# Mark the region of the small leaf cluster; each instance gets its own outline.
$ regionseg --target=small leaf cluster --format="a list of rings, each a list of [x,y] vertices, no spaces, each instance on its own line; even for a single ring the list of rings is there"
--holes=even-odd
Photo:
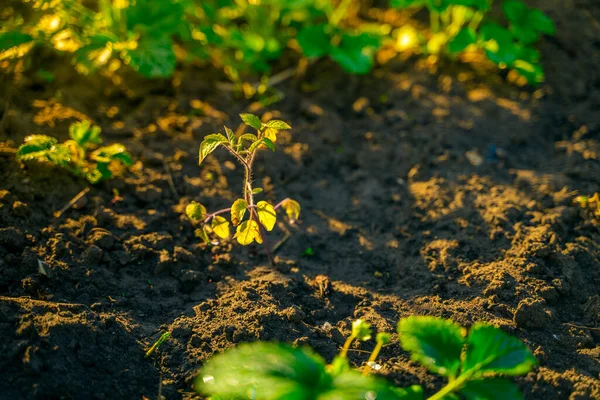
[[[100,127],[93,125],[88,120],[71,124],[69,131],[70,140],[60,143],[54,138],[49,136],[36,134],[27,136],[24,143],[17,151],[17,159],[21,161],[34,161],[47,162],[63,168],[78,176],[84,177],[92,184],[121,175],[127,167],[132,165],[131,158],[124,145],[118,143],[106,146],[100,146],[102,142]]]
[[[359,372],[351,368],[345,356],[339,356],[330,364],[309,348],[296,348],[282,344],[262,342],[242,344],[210,359],[202,368],[195,382],[195,390],[215,400],[228,400],[248,398],[259,400],[291,399],[296,400],[350,400],[367,399],[390,400],[421,400],[425,398],[422,388],[416,385],[406,388],[399,388],[378,377]],[[398,333],[402,347],[411,354],[411,358],[432,372],[447,379],[447,384],[427,398],[431,400],[450,399],[522,399],[518,386],[506,378],[528,373],[536,364],[535,358],[522,342],[493,326],[480,323],[475,325],[468,331],[451,321],[432,317],[410,317],[401,320],[398,325]],[[351,337],[367,340],[371,335],[370,327],[362,321],[354,322]],[[390,340],[390,334],[378,333],[376,352]]]
[[[477,49],[483,52],[488,59],[502,68],[508,68],[515,71],[531,84],[538,84],[544,81],[544,72],[540,62],[541,54],[534,46],[542,35],[555,35],[555,27],[553,21],[545,14],[539,10],[528,6],[520,0],[503,0],[502,9],[508,25],[504,26],[487,17],[492,6],[493,0],[391,0],[392,7],[401,8],[427,8],[430,14],[432,33],[421,50],[427,54],[438,54],[445,53],[451,56],[456,56],[468,50]],[[402,50],[402,42],[414,37],[418,41],[418,34],[408,28],[399,29],[398,42]]]
[[[583,209],[587,209],[593,212],[593,214],[596,218],[600,218],[600,197],[597,192],[592,196],[580,195],[575,198],[574,201],[577,204]]]
[[[195,233],[207,243],[210,243],[209,234],[214,233],[218,238],[226,239],[231,235],[230,226],[236,227],[234,237],[242,245],[248,245],[254,242],[263,243],[263,230],[270,231],[274,228],[277,218],[276,210],[280,207],[284,209],[289,219],[293,222],[299,218],[301,207],[297,201],[287,198],[275,206],[264,200],[255,202],[255,196],[263,192],[262,188],[252,187],[253,165],[258,150],[267,149],[274,151],[278,133],[282,130],[291,129],[290,125],[280,120],[273,120],[263,123],[260,118],[252,114],[240,114],[242,121],[249,127],[253,129],[255,133],[243,133],[238,136],[229,128],[224,127],[225,133],[215,133],[206,136],[200,145],[199,156],[199,163],[203,162],[206,157],[220,147],[225,148],[244,167],[243,198],[236,199],[230,207],[208,215],[206,209],[202,204],[195,202],[190,203],[186,208],[186,214],[190,220],[200,222],[201,226]],[[231,224],[222,214],[229,213]]]

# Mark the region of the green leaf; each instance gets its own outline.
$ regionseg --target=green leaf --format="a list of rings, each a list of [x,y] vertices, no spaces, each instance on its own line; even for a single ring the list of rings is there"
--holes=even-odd
[[[226,133],[228,141],[233,145],[237,144],[236,143],[236,137],[234,132],[229,128],[225,126],[224,125],[224,129]]]
[[[100,162],[105,163],[109,163],[112,161],[116,161],[120,162],[126,166],[131,166],[133,163],[131,158],[124,145],[117,143],[107,146],[101,147],[94,151],[90,156],[91,159]]]
[[[337,355],[339,356],[335,356],[331,364],[327,366],[327,371],[331,376],[335,377],[339,375],[344,372],[351,370],[351,367],[347,358],[348,357],[344,357]]]
[[[386,344],[390,343],[391,339],[391,335],[389,333],[383,332],[381,332],[376,335],[376,342],[379,343]]]
[[[254,142],[258,140],[257,136],[253,134],[244,134],[239,137],[240,142],[244,140]]]
[[[210,244],[211,242],[206,231],[205,231],[204,227],[202,227],[195,230],[195,236],[201,238],[206,244]]]
[[[265,201],[260,201],[256,204],[257,212],[260,223],[264,226],[267,231],[271,231],[276,223],[276,211],[272,205]]]
[[[193,201],[191,203],[186,206],[185,212],[189,219],[196,221],[203,219],[203,218],[206,213],[206,208],[201,204],[197,202]]]
[[[124,50],[124,61],[132,67],[136,71],[142,75],[149,78],[165,78],[171,76],[175,70],[176,59],[173,47],[173,43],[169,37],[162,37],[158,38],[144,38],[139,41],[136,48],[132,50]]]
[[[508,380],[500,378],[491,378],[493,379],[477,380],[472,380],[467,382],[460,392],[466,400],[504,400],[508,399],[515,400],[521,400],[523,397],[519,390],[518,386],[512,382]]]
[[[491,372],[514,376],[523,374],[529,372],[536,364],[535,358],[528,348],[518,339],[493,326],[481,324],[476,324],[471,329],[467,341],[467,347],[466,356],[463,362],[462,373],[473,370],[483,373]]]
[[[258,146],[264,145],[272,151],[275,151],[275,144],[269,139],[265,137],[254,142],[248,149],[249,152],[252,152],[258,148],[260,147]]]
[[[400,340],[403,348],[411,353],[411,358],[420,363],[431,371],[440,375],[454,377],[459,370],[462,350],[464,343],[463,332],[463,328],[449,320],[432,317],[413,317],[404,318],[400,320],[398,327],[398,332],[400,335]]]
[[[30,135],[25,138],[25,143],[18,148],[16,155],[18,160],[25,161],[33,160],[42,158],[46,160],[48,151],[52,149],[53,146],[57,144],[57,139],[44,135]]]
[[[238,226],[243,219],[244,216],[247,209],[247,202],[243,199],[238,199],[232,204],[231,211],[231,219],[232,223],[234,226]]]
[[[89,144],[93,144],[98,145],[102,143],[100,136],[101,130],[99,126],[92,126],[90,120],[86,120],[77,122],[70,125],[69,130],[69,134],[72,139],[79,144],[82,148],[87,149]]]
[[[331,57],[347,72],[355,74],[366,74],[372,69],[374,62],[374,55],[380,44],[379,40],[366,33],[357,35],[343,34],[339,47],[334,47],[331,52]]]
[[[525,77],[528,83],[535,85],[542,83],[545,79],[545,75],[542,66],[536,63],[531,63],[527,61],[521,60],[517,60],[512,64],[512,68],[518,72],[521,75]]]
[[[463,27],[455,37],[453,37],[449,43],[448,48],[451,53],[458,53],[466,49],[468,46],[477,42],[476,33],[474,29],[467,27]]]
[[[31,35],[19,32],[14,31],[12,32],[6,32],[0,33],[0,51],[5,51],[29,42],[33,41],[33,37]]]
[[[285,122],[280,120],[271,120],[266,123],[266,127],[281,130],[287,130],[291,129],[291,126]]]
[[[332,389],[315,398],[318,400],[367,399],[387,400],[412,399],[422,399],[422,397],[409,397],[405,394],[403,397],[385,380],[371,375],[363,376],[359,371],[349,369],[336,375],[333,380]]]
[[[259,194],[263,192],[263,189],[261,188],[255,188],[252,190],[252,194],[255,195]]]
[[[307,57],[320,57],[330,53],[331,47],[330,43],[331,39],[329,35],[326,31],[327,26],[325,23],[320,25],[306,26],[298,33],[297,40],[303,54]]]
[[[527,15],[527,23],[534,29],[539,32],[549,35],[555,35],[556,29],[553,21],[545,14],[541,11],[536,9],[530,9]]]
[[[234,236],[241,245],[248,245],[255,241],[260,244],[262,244],[262,237],[260,233],[260,229],[257,222],[253,220],[246,220],[241,223],[237,228],[235,236]]]
[[[211,223],[211,227],[217,236],[224,239],[228,238],[230,236],[229,223],[225,218],[219,215],[218,215],[213,218]]]
[[[511,29],[515,38],[524,44],[529,45],[535,43],[539,39],[539,35],[530,25],[526,25],[522,26],[515,25],[511,27]]]
[[[294,348],[281,344],[261,342],[254,343],[243,343],[234,348],[212,358],[203,366],[195,382],[194,386],[201,394],[222,399],[244,399],[255,398],[263,400],[276,400],[280,399],[297,400],[320,399],[319,395],[331,388],[331,378],[326,374],[324,360],[307,348]]]
[[[508,20],[513,23],[518,23],[526,17],[528,6],[521,1],[517,0],[505,0],[502,5],[502,8]]]
[[[289,199],[285,199],[281,204],[281,207],[285,210],[288,217],[292,222],[297,220],[299,217],[301,209],[300,204],[294,200],[287,198]]]
[[[227,138],[221,134],[210,134],[205,137],[201,144],[199,154],[199,164],[201,164],[206,157],[210,154],[220,145],[228,142]]]
[[[243,113],[245,114],[240,114],[240,116],[242,120],[245,124],[258,130],[260,130],[262,126],[262,123],[260,119],[255,115],[247,113]]]
[[[358,339],[362,341],[368,341],[371,337],[371,329],[369,324],[359,318],[358,320],[353,321],[352,327],[352,331],[351,336]]]

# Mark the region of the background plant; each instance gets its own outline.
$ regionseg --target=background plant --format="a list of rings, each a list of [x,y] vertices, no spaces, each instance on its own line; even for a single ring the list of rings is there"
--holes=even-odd
[[[489,14],[494,0],[391,0],[392,7],[401,8],[425,8],[429,11],[431,33],[427,39],[409,26],[401,29],[398,33],[398,45],[400,50],[412,48],[415,43],[424,43],[420,50],[427,54],[456,56],[466,51],[473,50],[482,51],[490,61],[503,68],[508,68],[517,72],[531,84],[540,84],[544,79],[544,72],[540,62],[541,54],[534,46],[542,34],[555,35],[555,26],[551,19],[538,9],[531,8],[519,0],[503,0],[502,9],[507,22],[506,27],[490,19]]]
[[[258,400],[291,399],[295,400],[372,399],[384,400],[393,399],[417,400],[425,398],[421,387],[413,386],[403,389],[395,387],[383,379],[359,372],[351,368],[347,360],[348,344],[357,339],[365,341],[371,338],[371,329],[364,321],[358,320],[353,323],[351,334],[339,355],[329,365],[309,348],[295,348],[282,344],[259,342],[241,345],[209,360],[202,368],[195,382],[195,390],[216,400],[251,398]],[[468,331],[449,320],[431,317],[410,317],[399,321],[398,332],[403,349],[411,354],[412,360],[419,363],[433,373],[447,379],[447,384],[427,399],[432,400],[447,399],[522,399],[518,386],[505,377],[527,374],[536,364],[535,358],[523,343],[498,328],[484,324],[476,324]],[[380,333],[374,353],[378,352],[390,336]]]
[[[256,116],[252,114],[241,114],[240,117],[247,126],[253,128],[256,133],[244,133],[239,136],[225,126],[225,135],[218,133],[207,135],[201,144],[199,154],[199,163],[219,147],[225,148],[244,168],[243,191],[243,197],[234,201],[231,207],[207,214],[206,209],[202,204],[195,202],[190,203],[186,208],[186,214],[193,221],[199,221],[201,225],[196,234],[206,242],[210,243],[209,234],[213,233],[217,236],[224,239],[230,237],[230,224],[222,214],[230,213],[232,226],[237,227],[234,237],[242,245],[251,245],[255,240],[258,244],[263,244],[270,262],[275,264],[266,237],[266,231],[271,231],[274,227],[277,219],[276,210],[280,208],[284,209],[288,217],[292,222],[298,219],[301,209],[299,204],[294,200],[287,198],[275,205],[263,200],[256,202],[255,197],[264,191],[261,187],[253,187],[253,167],[257,152],[263,149],[274,151],[278,131],[292,129],[285,121],[273,120],[264,123]]]
[[[24,144],[17,149],[17,159],[21,161],[31,161],[46,162],[63,168],[78,176],[84,177],[92,184],[121,175],[127,167],[132,165],[131,157],[123,145],[117,143],[107,146],[98,147],[102,143],[100,127],[91,125],[88,120],[71,124],[69,131],[70,140],[60,143],[53,137],[38,134],[27,136]]]

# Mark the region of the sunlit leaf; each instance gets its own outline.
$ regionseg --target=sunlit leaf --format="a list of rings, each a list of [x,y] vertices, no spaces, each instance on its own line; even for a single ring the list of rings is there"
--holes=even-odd
[[[346,72],[357,74],[366,74],[372,69],[374,62],[374,55],[380,44],[380,40],[366,33],[356,35],[348,34],[343,34],[340,44],[331,50],[331,56]]]
[[[291,221],[296,221],[299,217],[301,209],[300,204],[294,200],[290,199],[286,199],[282,202],[281,207],[285,210],[288,217]]]
[[[226,133],[228,141],[233,145],[237,144],[236,143],[236,137],[234,132],[229,128],[225,126],[224,129]]]
[[[37,159],[42,158],[46,158],[47,153],[53,146],[57,144],[57,140],[49,136],[43,135],[30,135],[25,138],[25,143],[18,148],[17,153],[17,158],[20,160],[25,161]]]
[[[259,201],[256,205],[257,209],[257,213],[259,218],[260,223],[264,226],[267,231],[271,231],[276,223],[276,211],[272,205],[265,201]]]
[[[210,134],[205,137],[201,144],[199,154],[199,164],[201,164],[206,157],[211,153],[220,145],[228,142],[227,138],[221,134]]]
[[[253,134],[244,134],[239,137],[240,142],[244,140],[254,142],[258,140],[257,136]]]
[[[275,144],[269,139],[265,137],[254,142],[248,149],[249,153],[255,150],[260,147],[259,146],[263,145],[268,148],[272,151],[275,151]]]
[[[514,376],[523,374],[529,372],[536,364],[535,358],[529,349],[518,339],[493,326],[481,324],[476,324],[470,330],[467,340],[467,349],[462,368],[463,373],[467,371],[475,370],[481,373],[491,372]]]
[[[72,139],[85,149],[91,144],[97,145],[103,143],[100,137],[101,131],[100,126],[92,126],[90,120],[83,120],[85,121],[76,122],[70,125],[69,130],[69,134]]]
[[[224,217],[217,215],[212,219],[211,226],[215,234],[221,238],[225,239],[230,236],[229,222]]]
[[[257,222],[253,220],[246,220],[241,223],[237,228],[235,236],[234,236],[241,245],[248,245],[255,241],[260,244],[263,242],[259,227]]]
[[[210,244],[211,242],[206,231],[205,231],[204,227],[202,227],[195,230],[195,236],[201,238],[206,244]]]
[[[271,120],[266,123],[267,128],[272,128],[278,130],[287,130],[291,129],[291,126],[285,122],[280,120]]]
[[[243,199],[238,199],[232,204],[231,211],[231,219],[232,223],[234,226],[238,226],[243,219],[244,216],[247,209],[247,202]]]
[[[127,166],[131,166],[133,163],[131,157],[127,151],[124,145],[116,143],[108,146],[104,146],[99,148],[90,154],[90,158],[98,162],[110,163],[112,161],[118,161],[122,163]]]
[[[366,341],[370,339],[372,334],[371,329],[369,324],[359,318],[358,320],[353,321],[352,328],[352,336],[362,341]]]
[[[252,194],[255,195],[259,194],[263,192],[263,189],[261,188],[255,188],[252,190]]]
[[[186,206],[186,210],[185,211],[187,216],[192,220],[197,221],[203,219],[203,218],[206,213],[206,208],[201,204],[197,202],[193,201],[191,203]]]
[[[420,363],[431,371],[440,375],[454,377],[460,366],[461,355],[464,344],[463,329],[458,325],[449,320],[432,317],[417,317],[413,316],[400,320],[398,327],[398,332],[400,335],[400,341],[403,348],[411,353],[411,358]]]
[[[245,114],[240,114],[240,116],[242,120],[245,124],[254,128],[258,130],[260,130],[262,126],[262,123],[260,119],[255,115],[247,113],[243,113]]]

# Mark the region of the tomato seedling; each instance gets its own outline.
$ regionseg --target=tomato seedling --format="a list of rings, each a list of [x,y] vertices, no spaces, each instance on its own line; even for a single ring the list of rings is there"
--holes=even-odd
[[[17,159],[21,161],[31,161],[46,162],[66,169],[77,176],[84,177],[92,184],[121,175],[132,162],[131,158],[125,147],[118,143],[107,146],[97,147],[102,143],[100,127],[91,125],[88,120],[71,124],[69,131],[70,139],[61,144],[53,137],[38,134],[27,136],[24,144],[17,149]]]
[[[308,348],[296,348],[282,344],[261,342],[242,344],[210,359],[202,368],[195,382],[195,388],[200,394],[209,395],[213,399],[251,398],[257,400],[293,399],[298,400],[359,399],[396,400],[422,400],[426,398],[422,388],[417,385],[406,388],[398,388],[381,378],[350,368],[346,356],[339,355],[329,366],[323,358]],[[419,363],[433,373],[447,379],[448,383],[437,392],[429,396],[427,400],[440,400],[446,398],[486,399],[492,398],[522,399],[518,386],[506,378],[526,374],[536,365],[535,357],[522,342],[496,327],[481,323],[474,324],[469,331],[449,320],[431,317],[409,317],[399,320],[398,331],[402,347],[411,354],[412,360]],[[372,335],[367,323],[355,321],[350,338],[366,338]],[[390,334],[380,333],[377,337],[377,344],[368,362],[373,363],[384,344],[390,341]]]
[[[256,202],[254,197],[263,192],[263,188],[253,187],[253,167],[257,152],[264,149],[275,151],[275,144],[279,130],[287,130],[291,128],[285,121],[273,120],[264,123],[256,116],[252,114],[240,114],[242,121],[248,126],[254,129],[256,133],[244,133],[237,137],[231,129],[224,127],[225,135],[217,133],[206,136],[200,146],[199,157],[199,165],[210,154],[219,147],[225,148],[241,165],[244,169],[244,177],[242,185],[243,197],[234,201],[231,207],[207,214],[206,209],[202,204],[195,202],[190,203],[186,208],[186,215],[193,221],[199,221],[201,225],[196,234],[207,243],[210,243],[209,234],[213,233],[224,240],[230,236],[230,222],[221,214],[230,214],[231,224],[237,229],[234,236],[241,245],[249,245],[255,241],[259,244],[263,244],[270,262],[274,264],[274,259],[266,238],[266,231],[270,231],[274,228],[277,218],[276,210],[283,208],[291,222],[297,221],[301,209],[298,202],[289,198],[283,200],[275,205],[263,200]]]

